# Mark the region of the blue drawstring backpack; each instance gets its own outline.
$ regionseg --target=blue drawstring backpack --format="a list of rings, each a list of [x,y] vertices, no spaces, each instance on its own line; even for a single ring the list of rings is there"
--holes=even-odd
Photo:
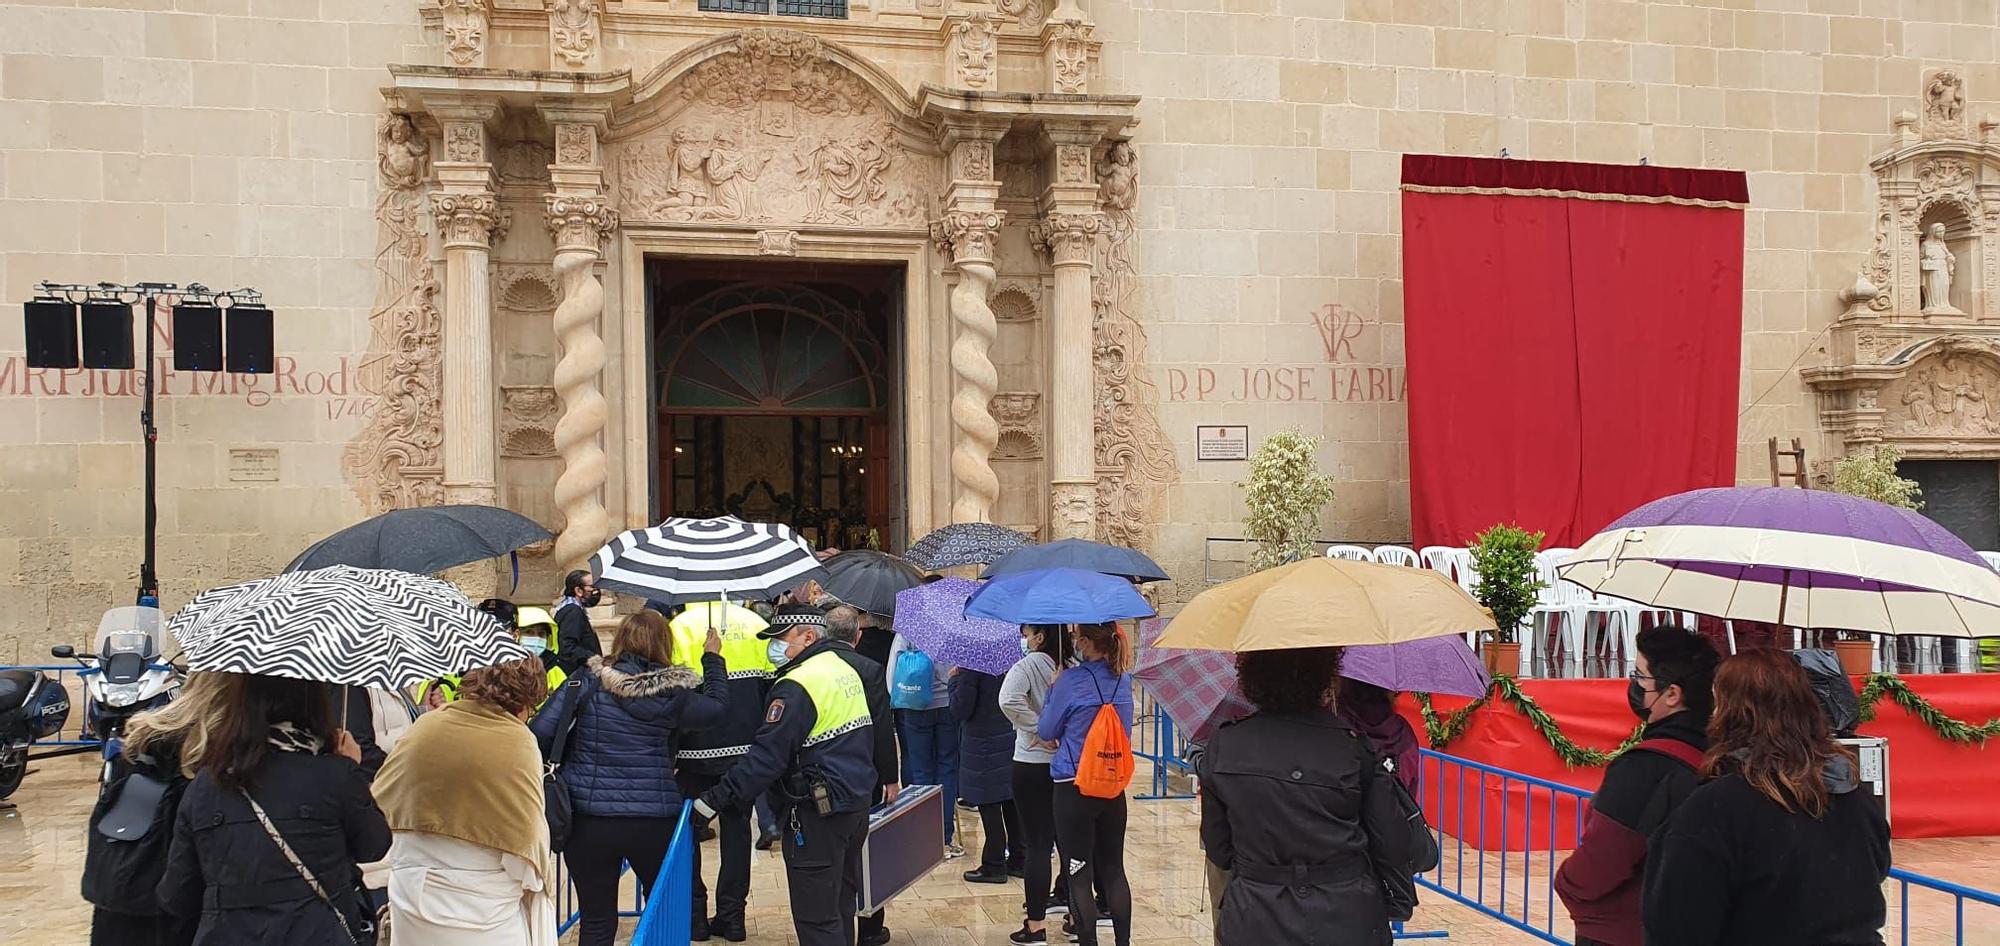
[[[926,654],[914,649],[907,649],[898,654],[892,673],[891,688],[891,704],[894,709],[915,710],[926,710],[931,705],[935,674],[933,662]]]

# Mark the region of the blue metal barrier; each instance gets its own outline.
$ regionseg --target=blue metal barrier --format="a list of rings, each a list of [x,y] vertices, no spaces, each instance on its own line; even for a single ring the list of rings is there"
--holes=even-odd
[[[1570,946],[1567,912],[1555,896],[1554,873],[1563,851],[1572,850],[1582,831],[1591,792],[1423,748],[1419,791],[1435,819],[1432,826],[1443,855],[1437,869],[1417,877],[1419,885],[1545,942]],[[1901,869],[1891,869],[1891,942],[1903,946],[1962,946],[2000,941],[2000,895]],[[1949,911],[1912,921],[1912,888],[1949,899]],[[1980,911],[1968,924],[1968,905]],[[1949,927],[1949,939],[1936,935]]]
[[[1139,800],[1194,798],[1194,792],[1173,792],[1171,782],[1175,769],[1192,776],[1193,768],[1186,760],[1188,738],[1178,733],[1171,717],[1144,689],[1139,689],[1134,724],[1134,757],[1151,763],[1150,788],[1147,793],[1135,796]]]
[[[56,665],[34,665],[0,666],[0,670],[18,670],[56,674],[56,683],[64,686],[72,695],[70,721],[74,723],[76,737],[38,740],[34,743],[36,747],[51,747],[94,748],[102,745],[102,741],[84,730],[85,716],[83,703],[88,697],[83,687],[69,688],[65,674],[85,675],[86,670],[95,671],[75,663]]]
[[[691,933],[693,847],[697,843],[695,831],[690,822],[691,805],[684,804],[662,868],[636,928],[631,946],[689,946]]]

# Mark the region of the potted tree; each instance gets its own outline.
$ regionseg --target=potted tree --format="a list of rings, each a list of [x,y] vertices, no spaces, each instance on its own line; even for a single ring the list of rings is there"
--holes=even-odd
[[[1319,469],[1315,455],[1321,439],[1293,431],[1282,431],[1265,439],[1250,460],[1249,479],[1244,483],[1247,514],[1243,525],[1245,537],[1256,542],[1251,562],[1253,570],[1261,570],[1314,554],[1314,543],[1319,533],[1322,512],[1334,497],[1333,477]]]
[[[1921,489],[1918,482],[1899,476],[1900,449],[1889,445],[1877,445],[1870,451],[1853,453],[1837,461],[1833,468],[1833,491],[1915,511],[1922,508]],[[1874,644],[1867,633],[1843,631],[1837,633],[1834,646],[1844,671],[1852,676],[1864,676],[1873,671],[1872,659]]]
[[[1512,673],[1518,670],[1520,649],[1519,630],[1532,612],[1544,583],[1537,577],[1534,558],[1546,534],[1541,532],[1530,533],[1514,525],[1495,525],[1478,535],[1469,550],[1473,567],[1478,575],[1473,596],[1492,613],[1497,627],[1482,648],[1487,669],[1491,674]]]

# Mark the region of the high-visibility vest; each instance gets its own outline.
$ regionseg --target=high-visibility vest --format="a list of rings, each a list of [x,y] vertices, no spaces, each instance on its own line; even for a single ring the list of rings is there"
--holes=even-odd
[[[722,639],[721,653],[730,679],[770,678],[776,670],[768,655],[768,641],[755,635],[758,629],[737,621],[726,621],[720,632]],[[706,642],[707,626],[700,611],[703,607],[716,608],[716,603],[699,602],[689,606],[689,610],[670,624],[673,655],[676,663],[699,672]]]
[[[787,671],[784,678],[798,684],[812,701],[817,719],[803,744],[810,746],[871,725],[872,721],[862,680],[856,671],[834,651],[823,651]]]

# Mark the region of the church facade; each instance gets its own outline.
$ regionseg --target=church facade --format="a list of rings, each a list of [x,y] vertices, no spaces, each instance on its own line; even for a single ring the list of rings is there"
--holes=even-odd
[[[259,288],[277,314],[277,371],[204,377],[170,370],[171,321],[161,322],[161,571],[169,607],[200,587],[274,571],[314,537],[385,508],[442,502],[500,503],[542,521],[556,537],[523,555],[521,594],[540,595],[612,533],[676,515],[732,514],[791,522],[823,546],[896,548],[947,521],[990,520],[1045,538],[1080,536],[1146,547],[1177,576],[1165,603],[1235,572],[1243,449],[1284,428],[1318,435],[1340,486],[1324,534],[1341,541],[1407,541],[1409,531],[1399,248],[1400,155],[1441,153],[1748,170],[1740,479],[1768,481],[1768,437],[1802,437],[1815,470],[1851,450],[1893,443],[1940,498],[1971,515],[2000,499],[2000,121],[2000,26],[1982,6],[1887,0],[1707,5],[1606,0],[807,0],[114,0],[88,7],[0,3],[0,288],[10,312],[41,282],[164,281]],[[139,507],[136,373],[27,369],[13,318],[0,341],[0,602],[22,628],[0,630],[0,664],[78,635],[136,579]],[[505,593],[510,575],[460,576]]]

